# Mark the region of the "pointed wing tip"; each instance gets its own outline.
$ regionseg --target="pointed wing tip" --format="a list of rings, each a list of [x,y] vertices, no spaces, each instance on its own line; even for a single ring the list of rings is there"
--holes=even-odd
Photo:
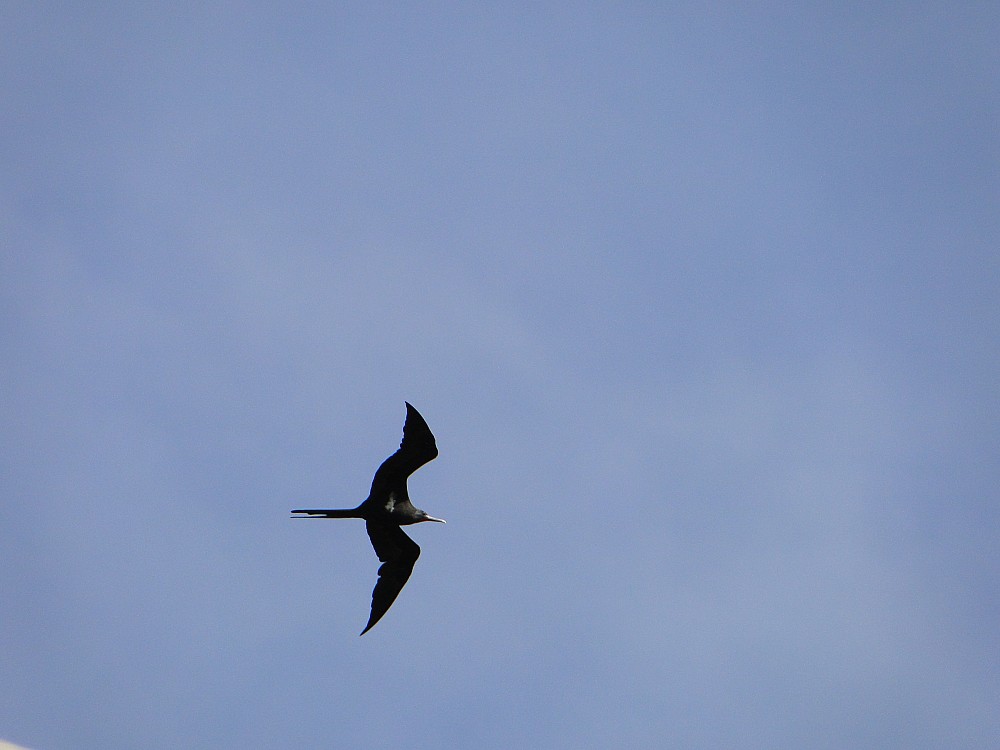
[[[370,617],[370,618],[366,626],[359,635],[359,637],[365,634],[374,627],[375,624],[381,619],[381,615],[376,618]]]

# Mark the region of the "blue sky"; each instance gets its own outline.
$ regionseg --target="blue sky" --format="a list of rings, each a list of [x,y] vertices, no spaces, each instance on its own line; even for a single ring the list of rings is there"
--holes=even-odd
[[[684,3],[376,4],[74,4],[10,2],[0,12],[5,43],[0,50],[0,415],[5,425],[0,452],[0,737],[37,750],[282,747],[988,748],[1000,745],[1000,530],[998,212],[1000,12],[990,3],[833,4],[821,7]],[[411,530],[424,553],[394,608],[362,639],[377,563],[360,522],[291,522],[291,507],[353,505],[365,498],[374,468],[397,446],[407,399],[435,430],[441,455],[410,480],[415,504],[450,522]]]

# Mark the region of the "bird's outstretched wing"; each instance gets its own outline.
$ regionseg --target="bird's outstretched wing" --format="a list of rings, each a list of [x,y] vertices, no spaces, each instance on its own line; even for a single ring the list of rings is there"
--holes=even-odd
[[[407,413],[403,428],[403,437],[398,450],[381,464],[374,476],[370,496],[377,497],[383,495],[388,486],[404,480],[420,467],[437,457],[438,453],[435,439],[426,422],[416,409],[406,402]]]
[[[420,552],[419,546],[414,542],[397,525],[366,521],[366,528],[373,547],[382,564],[379,569],[377,582],[373,590],[370,619],[361,635],[371,629],[388,610],[409,578]]]

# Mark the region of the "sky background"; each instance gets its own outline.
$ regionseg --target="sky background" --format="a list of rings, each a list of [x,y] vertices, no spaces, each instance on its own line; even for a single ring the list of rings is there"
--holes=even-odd
[[[1000,11],[994,3],[503,3],[57,3],[11,1],[0,8],[0,657],[0,737],[37,750],[436,747],[512,748],[994,748],[1000,746]],[[290,521],[289,508],[353,506],[365,498],[375,467],[398,446],[408,399],[436,433],[440,455],[409,482],[415,504],[450,523],[411,528],[424,554],[387,616],[362,639],[378,563],[359,521]]]

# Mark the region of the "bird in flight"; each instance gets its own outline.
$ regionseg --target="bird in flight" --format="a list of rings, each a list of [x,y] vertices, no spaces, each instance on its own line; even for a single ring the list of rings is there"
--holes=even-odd
[[[402,531],[401,526],[430,521],[446,523],[443,519],[433,517],[412,505],[407,492],[407,479],[415,471],[438,456],[435,439],[424,419],[414,407],[407,402],[402,441],[398,450],[383,462],[375,473],[368,498],[355,509],[303,509],[290,511],[299,518],[359,518],[365,520],[367,532],[375,552],[382,564],[378,571],[378,579],[373,590],[370,618],[361,635],[371,629],[388,610],[409,578],[421,549]]]

